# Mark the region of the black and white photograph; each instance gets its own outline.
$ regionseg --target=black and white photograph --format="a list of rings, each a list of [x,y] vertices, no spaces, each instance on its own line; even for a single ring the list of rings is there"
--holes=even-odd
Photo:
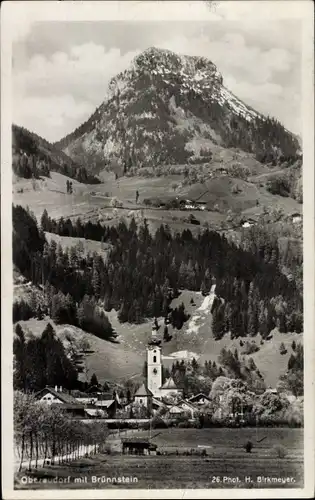
[[[2,285],[3,309],[2,363],[5,421],[2,428],[8,481],[5,498],[148,498],[187,498],[216,498],[225,491],[236,497],[305,497],[312,494],[314,403],[313,393],[314,315],[314,192],[313,121],[313,73],[312,2],[302,1],[229,1],[4,2],[2,20],[2,164]]]

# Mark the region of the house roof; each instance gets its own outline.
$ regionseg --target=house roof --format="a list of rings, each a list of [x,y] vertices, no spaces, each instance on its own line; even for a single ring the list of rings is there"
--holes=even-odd
[[[165,403],[153,397],[152,400],[152,404],[155,405],[156,405],[160,407],[164,407],[165,405]]]
[[[206,395],[202,393],[198,393],[198,394],[191,397],[186,401],[192,403],[195,401],[198,401],[199,399],[204,398],[208,400],[209,402],[210,400],[210,398]]]
[[[176,406],[172,406],[169,410],[169,413],[174,414],[178,414],[183,412],[183,409],[177,405],[174,405]]]
[[[103,392],[98,395],[98,400],[102,401],[105,400],[112,400],[114,399],[113,394],[114,393],[108,392]],[[117,397],[117,392],[116,394],[116,399]]]
[[[198,409],[196,405],[189,401],[185,400],[180,400],[178,403],[179,408],[181,406],[186,405],[195,410],[197,410]]]
[[[83,404],[73,403],[66,403],[62,405],[59,404],[61,403],[52,403],[51,406],[61,408],[61,410],[85,410],[85,408]]]
[[[90,416],[98,416],[98,415],[100,412],[103,416],[104,414],[104,410],[103,410],[99,408],[98,408],[94,409],[96,408],[90,409],[92,408],[86,408],[85,411],[86,414]]]
[[[115,400],[113,399],[111,400],[107,400],[97,401],[95,404],[96,407],[102,407],[109,408],[114,402],[115,404]]]
[[[36,399],[38,399],[48,393],[49,393],[53,395],[64,403],[73,404],[77,404],[77,401],[73,396],[66,392],[59,392],[55,390],[56,389],[50,387],[46,387],[35,394]]]
[[[139,388],[134,395],[135,397],[138,396],[151,396],[153,395],[151,391],[143,384]]]
[[[178,389],[172,377],[168,378],[162,386],[161,389]]]
[[[94,385],[92,386],[87,389],[86,389],[85,393],[91,394],[92,393],[98,394],[103,392],[102,391],[100,387],[96,385]]]

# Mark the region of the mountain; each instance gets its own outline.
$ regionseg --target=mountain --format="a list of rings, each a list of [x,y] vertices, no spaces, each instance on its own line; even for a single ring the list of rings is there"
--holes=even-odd
[[[29,178],[33,177],[37,178],[42,175],[49,177],[51,171],[58,172],[84,183],[94,184],[101,182],[96,177],[87,172],[85,168],[80,166],[72,159],[63,152],[44,139],[22,127],[12,124],[12,167],[15,174],[20,177]]]
[[[153,167],[159,165],[211,162],[213,151],[222,148],[237,148],[254,155],[256,159],[263,163],[279,164],[283,161],[291,163],[295,160],[300,148],[298,139],[288,131],[276,120],[262,115],[246,104],[225,87],[222,75],[211,61],[201,57],[179,55],[167,50],[150,48],[135,58],[129,68],[119,74],[110,81],[106,98],[87,121],[55,145],[91,171],[98,172],[113,161],[121,162],[125,172],[132,167]]]

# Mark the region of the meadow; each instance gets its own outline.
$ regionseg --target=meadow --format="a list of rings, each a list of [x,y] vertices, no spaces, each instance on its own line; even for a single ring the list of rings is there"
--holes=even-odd
[[[301,488],[303,484],[303,429],[268,428],[250,429],[246,428],[236,429],[219,429],[170,429],[152,431],[152,441],[158,445],[158,449],[162,455],[142,456],[135,456],[115,454],[110,455],[100,454],[79,460],[69,465],[55,466],[27,473],[31,480],[21,479],[26,476],[25,472],[15,475],[15,489],[45,489],[56,488],[60,489],[109,488],[183,488],[187,489],[194,488]],[[254,446],[250,455],[246,453],[243,446],[247,440],[251,440]],[[275,447],[282,445],[287,453],[280,459]],[[111,479],[120,477],[129,478],[129,483],[116,483]],[[148,430],[135,433],[139,436],[148,437]],[[185,454],[190,450],[194,450],[191,455]],[[202,448],[207,452],[201,456]],[[271,478],[272,482],[262,478]],[[30,482],[36,478],[38,482]],[[74,480],[82,477],[82,481]],[[137,478],[137,482],[133,482],[133,478]]]

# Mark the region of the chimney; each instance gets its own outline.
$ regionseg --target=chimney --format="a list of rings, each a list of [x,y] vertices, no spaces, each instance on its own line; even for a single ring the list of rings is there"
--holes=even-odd
[[[62,392],[62,386],[60,386],[60,392]]]
[[[58,387],[59,386],[55,385],[55,391],[58,392]]]

